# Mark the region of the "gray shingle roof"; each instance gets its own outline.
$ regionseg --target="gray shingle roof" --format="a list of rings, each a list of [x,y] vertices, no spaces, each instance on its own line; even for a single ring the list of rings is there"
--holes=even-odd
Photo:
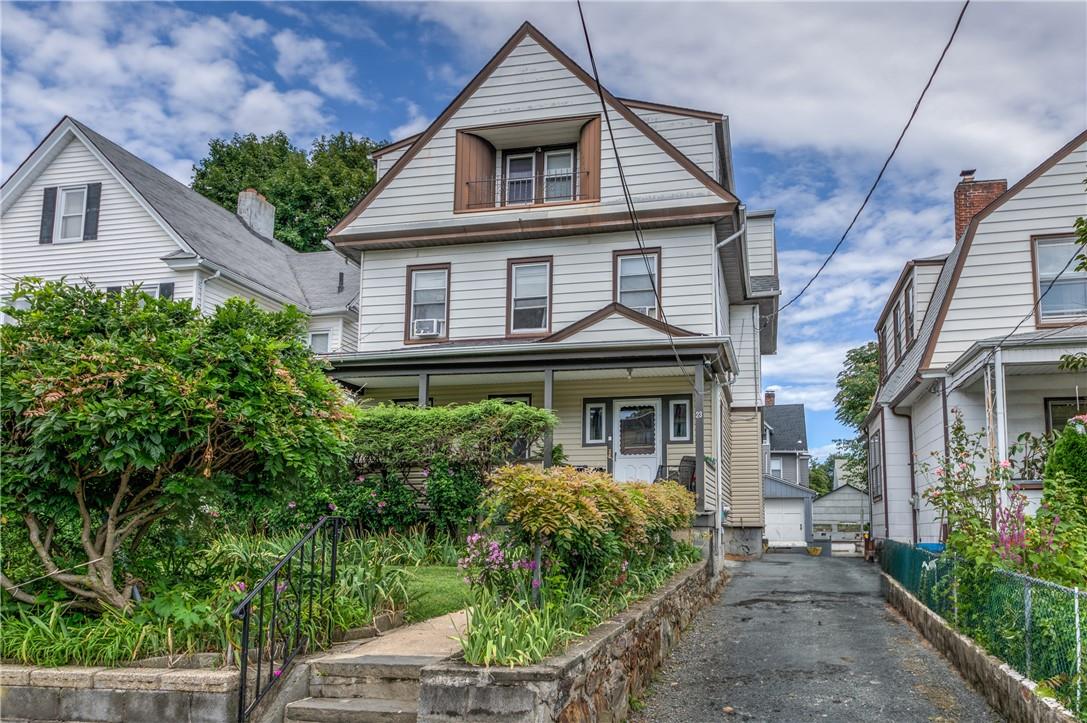
[[[774,404],[776,405],[763,407],[763,416],[765,423],[772,427],[770,444],[771,451],[780,450],[807,450],[808,446],[806,433],[805,410],[803,404]]]
[[[357,293],[358,268],[344,262],[343,257],[332,251],[300,253],[277,241],[259,236],[236,215],[196,192],[75,119],[70,119],[78,128],[177,234],[201,257],[238,275],[276,292],[302,307],[323,308],[348,304]],[[345,271],[345,291],[337,293],[338,271]]]

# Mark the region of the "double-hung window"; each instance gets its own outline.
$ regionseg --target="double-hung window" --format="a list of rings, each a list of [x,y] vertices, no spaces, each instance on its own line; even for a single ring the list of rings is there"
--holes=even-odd
[[[1040,320],[1046,322],[1061,322],[1087,315],[1087,271],[1076,271],[1077,262],[1073,260],[1070,266],[1068,261],[1083,250],[1074,237],[1035,239],[1035,247],[1038,308]]]
[[[901,304],[896,304],[893,313],[893,327],[894,347],[896,360],[900,358],[902,353],[902,329],[903,321],[902,308]]]
[[[914,335],[915,313],[914,289],[912,281],[905,286],[904,295],[905,331],[905,339],[907,346],[912,340]]]
[[[509,265],[509,334],[538,333],[548,332],[550,324],[550,313],[551,259],[547,258],[512,260]]]
[[[512,205],[535,203],[535,154],[531,153],[506,155],[506,203]]]
[[[449,264],[424,267],[409,267],[408,326],[406,339],[420,341],[444,339],[448,337],[449,293]]]
[[[781,457],[770,456],[770,475],[779,479],[783,478],[783,461]]]
[[[587,402],[584,407],[583,432],[583,445],[605,444],[606,440],[606,418],[607,402]]]
[[[621,304],[641,313],[654,318],[659,318],[658,298],[660,293],[659,267],[660,255],[659,249],[643,253],[641,251],[617,253],[615,258],[616,290],[616,300]]]
[[[883,491],[883,477],[882,452],[880,432],[876,431],[869,437],[868,454],[869,490],[874,500],[882,497]]]
[[[66,242],[79,241],[83,239],[87,196],[87,186],[79,186],[60,189],[55,235],[57,242]]]
[[[689,400],[669,400],[669,442],[685,442],[691,440],[691,404]]]

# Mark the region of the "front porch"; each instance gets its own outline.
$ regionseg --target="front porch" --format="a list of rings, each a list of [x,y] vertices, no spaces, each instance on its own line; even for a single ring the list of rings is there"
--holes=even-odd
[[[519,344],[402,351],[398,353],[344,355],[334,361],[334,377],[356,389],[362,402],[437,405],[469,403],[487,399],[518,401],[554,411],[559,421],[553,435],[525,457],[549,466],[553,462],[605,470],[621,481],[676,479],[693,490],[704,527],[718,525],[722,485],[728,485],[726,465],[718,475],[728,406],[728,391],[724,384],[730,353],[720,339],[700,338],[675,339],[676,349],[658,343],[630,342],[604,349],[597,345],[569,344],[541,353],[538,344]]]

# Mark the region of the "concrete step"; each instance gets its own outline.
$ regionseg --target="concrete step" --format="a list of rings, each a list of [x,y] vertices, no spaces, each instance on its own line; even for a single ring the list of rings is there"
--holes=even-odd
[[[370,698],[392,700],[413,700],[419,698],[419,679],[395,679],[366,676],[343,676],[314,673],[310,675],[309,694],[314,697],[333,698]]]
[[[286,708],[284,723],[415,723],[417,719],[417,700],[400,701],[392,700],[353,698],[308,698],[290,703]]]
[[[443,659],[445,656],[405,655],[369,655],[364,654],[328,656],[312,661],[314,676],[326,676],[338,678],[359,678],[397,680],[418,680],[423,667]]]

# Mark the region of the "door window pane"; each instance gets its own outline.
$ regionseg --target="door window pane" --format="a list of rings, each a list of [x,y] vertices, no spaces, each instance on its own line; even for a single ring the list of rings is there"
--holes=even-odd
[[[507,170],[506,177],[507,191],[506,195],[507,203],[514,204],[533,203],[535,195],[534,190],[535,155],[528,155],[507,157]]]
[[[545,201],[573,200],[573,150],[563,150],[561,151],[552,151],[545,154]]]
[[[657,316],[657,307],[655,290],[657,282],[656,276],[657,262],[656,254],[625,256],[619,258],[619,303],[650,316]]]
[[[548,327],[549,281],[549,263],[544,263],[513,265],[511,331],[542,330]]]
[[[655,434],[656,430],[655,407],[648,406],[624,406],[619,409],[619,432],[620,454],[627,455],[650,455],[656,452]]]

